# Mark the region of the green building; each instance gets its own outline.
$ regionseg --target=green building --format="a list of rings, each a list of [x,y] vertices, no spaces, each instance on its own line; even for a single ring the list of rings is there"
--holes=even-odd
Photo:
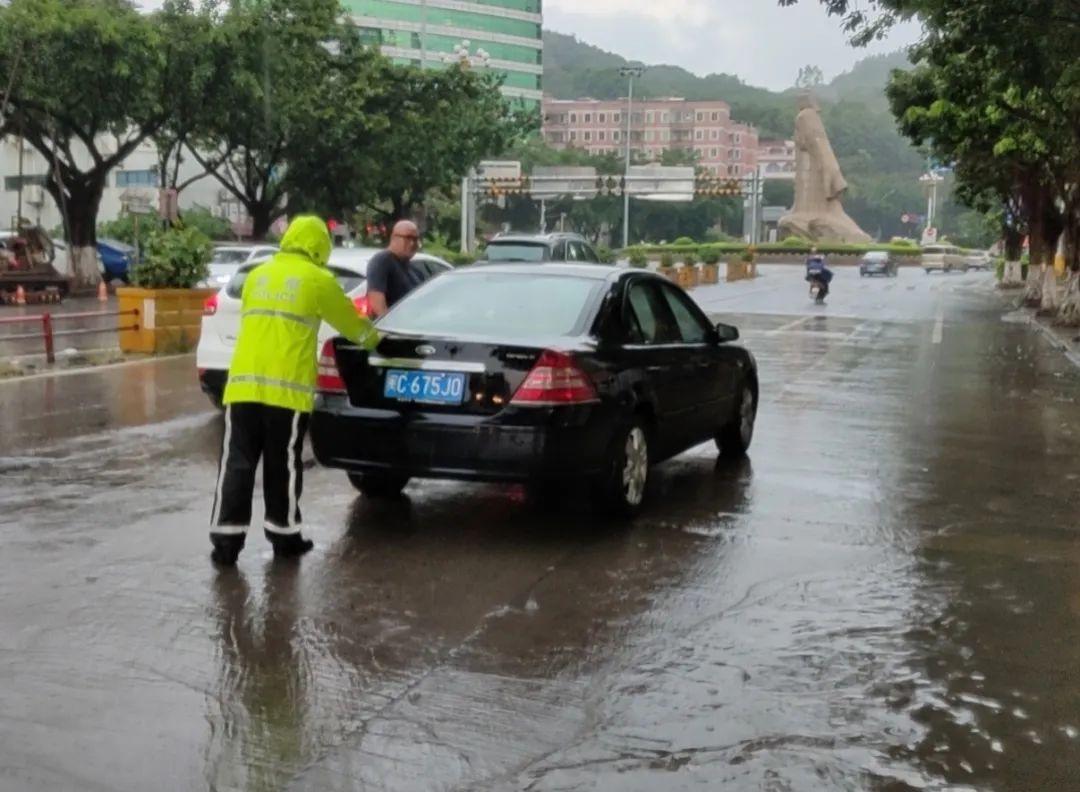
[[[539,107],[542,96],[542,0],[345,0],[345,7],[359,26],[365,38],[397,62],[438,68],[461,57],[462,50],[466,50],[475,63],[481,63],[505,76],[503,93],[521,100],[529,107]]]

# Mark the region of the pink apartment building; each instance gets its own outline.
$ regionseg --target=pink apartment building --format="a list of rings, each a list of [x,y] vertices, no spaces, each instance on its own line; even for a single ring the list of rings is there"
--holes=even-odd
[[[759,148],[758,133],[755,127],[731,119],[730,106],[722,101],[692,101],[676,98],[635,101],[630,125],[631,149],[653,161],[659,161],[665,149],[691,149],[697,152],[699,165],[719,176],[741,177],[751,174],[756,169]],[[543,102],[543,135],[548,144],[556,148],[576,147],[594,154],[625,151],[626,119],[626,101],[570,100],[545,98]]]

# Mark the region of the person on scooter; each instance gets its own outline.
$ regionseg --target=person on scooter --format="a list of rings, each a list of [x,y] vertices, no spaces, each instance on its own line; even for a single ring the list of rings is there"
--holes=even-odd
[[[827,266],[824,255],[818,252],[817,247],[812,247],[806,262],[806,274],[805,279],[812,286],[816,284],[818,288],[816,302],[822,303],[829,292],[829,284],[833,277],[833,273]]]

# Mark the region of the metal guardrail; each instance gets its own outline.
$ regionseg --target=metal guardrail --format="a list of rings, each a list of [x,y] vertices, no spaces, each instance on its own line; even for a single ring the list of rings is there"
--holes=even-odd
[[[67,313],[54,315],[47,312],[38,316],[0,317],[0,325],[19,324],[40,324],[42,329],[38,332],[0,336],[0,342],[42,339],[44,343],[46,359],[49,364],[55,363],[55,338],[73,336],[97,334],[113,331],[119,332],[139,329],[138,317],[140,312],[136,309],[125,311],[98,311]],[[117,318],[132,315],[134,322],[129,326],[79,328],[67,330],[55,330],[53,324],[69,321],[102,318]]]

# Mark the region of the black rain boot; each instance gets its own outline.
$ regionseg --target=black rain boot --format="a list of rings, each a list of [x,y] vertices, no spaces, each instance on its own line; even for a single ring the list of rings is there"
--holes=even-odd
[[[239,555],[244,546],[246,538],[245,534],[224,534],[210,532],[210,538],[214,548],[211,554],[211,558],[214,563],[223,567],[230,567],[235,565]]]
[[[275,557],[280,558],[297,558],[305,554],[314,548],[314,542],[303,537],[301,533],[287,534],[279,534],[265,529],[266,538],[272,543]]]

